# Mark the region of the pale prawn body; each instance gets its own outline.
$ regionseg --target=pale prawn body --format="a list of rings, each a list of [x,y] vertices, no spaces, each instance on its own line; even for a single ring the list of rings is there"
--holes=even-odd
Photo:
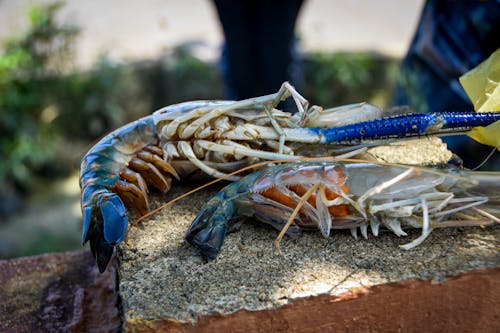
[[[350,229],[353,236],[357,238],[358,229],[366,239],[370,228],[373,235],[377,236],[382,225],[398,236],[407,236],[403,229],[409,227],[422,229],[422,236],[401,247],[408,250],[418,245],[437,227],[486,225],[500,221],[500,173],[482,173],[451,170],[438,170],[427,168],[356,162],[319,161],[293,162],[269,167],[251,174],[229,185],[208,202],[186,232],[186,240],[198,248],[205,257],[213,260],[219,252],[226,234],[234,229],[244,217],[252,216],[282,231],[277,241],[278,246],[284,233],[295,234],[304,229],[319,229],[326,238],[333,229]]]

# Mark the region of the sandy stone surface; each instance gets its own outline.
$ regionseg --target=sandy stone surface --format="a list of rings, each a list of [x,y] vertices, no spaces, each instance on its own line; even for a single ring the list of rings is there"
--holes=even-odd
[[[179,321],[196,321],[200,315],[217,313],[228,314],[242,309],[253,310],[274,309],[306,296],[325,294],[336,295],[359,288],[414,278],[440,282],[464,272],[476,269],[498,267],[500,263],[499,244],[500,229],[496,227],[454,228],[434,231],[422,245],[409,251],[401,250],[398,245],[404,244],[419,236],[420,230],[410,230],[408,237],[400,238],[389,232],[381,232],[380,237],[369,236],[368,240],[352,238],[349,232],[337,231],[329,238],[323,238],[319,232],[305,232],[296,238],[286,237],[282,243],[282,255],[278,254],[273,243],[278,234],[274,229],[253,220],[245,222],[240,231],[227,236],[220,255],[214,261],[204,262],[198,252],[183,240],[185,231],[203,205],[218,189],[214,188],[196,193],[162,210],[150,219],[133,228],[129,235],[129,244],[119,246],[119,261],[120,291],[123,300],[123,306],[127,322],[138,320],[173,319]],[[433,143],[426,138],[419,143],[414,141],[405,144],[412,153],[403,153],[398,149],[388,148],[407,159],[412,154],[418,157],[431,156],[433,162],[436,155],[441,155],[439,163],[445,163],[452,153],[443,148],[439,140]],[[154,204],[158,205],[187,191],[187,186],[177,184],[166,197],[154,196]],[[379,152],[373,155],[386,154],[384,160],[390,160],[388,152]],[[415,148],[418,144],[421,148],[419,153]]]
[[[389,147],[383,146],[371,148],[367,153],[372,156],[378,161],[392,162],[396,163],[422,165],[435,165],[446,164],[453,156],[452,152],[448,150],[446,144],[442,140],[437,137],[430,137],[426,138],[396,142]]]
[[[363,288],[358,288],[338,296],[326,294],[302,298],[276,309],[263,311],[253,311],[241,310],[229,315],[214,315],[201,317],[195,325],[165,320],[148,321],[144,320],[133,320],[126,323],[127,332],[209,333],[216,332],[246,333],[251,332],[323,333],[408,332],[448,333],[467,332],[497,333],[500,328],[498,321],[500,314],[500,269],[477,270],[455,277],[439,284],[415,279]]]

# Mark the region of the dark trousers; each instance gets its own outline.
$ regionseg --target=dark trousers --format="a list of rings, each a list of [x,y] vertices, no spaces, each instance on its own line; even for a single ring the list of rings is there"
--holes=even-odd
[[[292,80],[291,69],[293,58],[292,51],[295,23],[303,0],[256,0],[252,1],[232,0],[213,0],[215,4],[225,36],[225,45],[222,58],[222,68],[226,85],[228,99],[238,100],[276,92],[284,81]]]

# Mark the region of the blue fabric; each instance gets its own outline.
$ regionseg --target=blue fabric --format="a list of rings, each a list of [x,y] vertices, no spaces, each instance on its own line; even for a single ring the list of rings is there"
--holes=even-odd
[[[458,80],[461,75],[475,67],[500,47],[500,1],[448,1],[428,0],[424,6],[416,32],[408,52],[402,62],[393,105],[409,105],[419,113],[454,111],[473,111],[473,106],[461,86]],[[464,165],[468,167],[474,167],[482,161],[490,152],[492,148],[481,145],[466,137],[448,137],[443,139],[452,151],[458,154],[464,161]],[[500,162],[491,161],[490,168],[500,168]]]

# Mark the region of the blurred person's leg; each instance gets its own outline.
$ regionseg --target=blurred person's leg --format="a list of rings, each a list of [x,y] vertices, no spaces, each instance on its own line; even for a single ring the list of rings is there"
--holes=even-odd
[[[297,82],[292,71],[295,59],[294,54],[295,25],[303,0],[281,0],[267,1],[263,0],[259,2],[258,15],[259,19],[257,28],[258,40],[258,64],[265,94],[271,93],[278,90],[281,85],[284,81],[290,81],[294,86]]]
[[[230,99],[242,99],[276,92],[284,81],[289,81],[293,84],[297,84],[297,71],[292,70],[297,67],[294,49],[294,35],[295,23],[303,0],[245,1],[213,0],[225,35],[225,43],[221,60],[221,67],[226,87],[226,97]]]
[[[256,96],[260,93],[255,86],[259,80],[256,59],[256,50],[257,46],[256,41],[256,13],[255,4],[251,1],[213,0],[224,32],[225,42],[221,62],[222,69],[226,87],[226,98],[231,99],[238,100]]]
[[[413,40],[409,50],[402,63],[394,101],[394,105],[410,105],[418,112],[471,111],[473,106],[459,83],[458,78],[463,74],[476,66],[485,59],[500,46],[498,38],[500,34],[500,8],[496,1],[474,2],[453,2],[429,0],[425,5]],[[460,136],[444,138],[450,149],[458,154],[464,160],[464,164],[468,167],[473,167],[480,163],[490,152],[491,148],[478,144],[469,138]]]

